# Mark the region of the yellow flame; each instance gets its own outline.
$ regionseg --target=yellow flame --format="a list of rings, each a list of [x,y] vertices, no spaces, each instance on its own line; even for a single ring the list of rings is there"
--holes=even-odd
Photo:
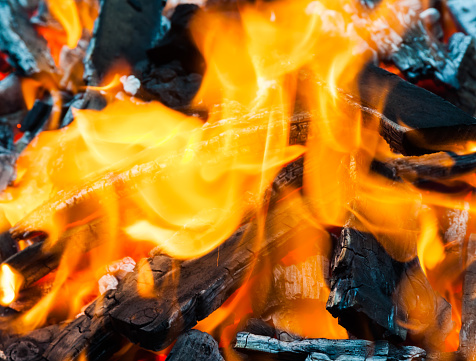
[[[23,277],[17,272],[7,264],[2,264],[0,268],[0,285],[1,295],[0,302],[3,306],[7,306],[15,300],[23,282]]]
[[[52,14],[60,23],[65,31],[67,35],[67,46],[72,49],[76,47],[79,40],[80,40],[82,32],[82,27],[78,11],[76,4],[74,0],[47,0],[48,7]]]

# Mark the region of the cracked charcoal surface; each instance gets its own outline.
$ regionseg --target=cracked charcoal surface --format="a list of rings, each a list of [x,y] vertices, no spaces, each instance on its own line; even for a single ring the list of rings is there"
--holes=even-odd
[[[351,226],[355,220],[351,221],[342,231],[335,253],[331,278],[331,292],[328,299],[327,308],[354,337],[366,339],[386,339],[396,341],[411,340],[412,344],[426,348],[438,350],[442,347],[445,337],[452,327],[451,314],[451,306],[440,296],[433,291],[421,268],[417,259],[407,262],[399,262],[391,258],[387,252],[371,234],[354,230]],[[417,330],[406,329],[405,324],[418,324],[422,327]]]

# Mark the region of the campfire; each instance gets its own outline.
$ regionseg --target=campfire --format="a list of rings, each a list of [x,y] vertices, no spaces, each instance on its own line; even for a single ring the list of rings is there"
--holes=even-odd
[[[115,0],[5,0],[0,2],[0,295],[0,359],[12,361],[293,360],[472,360],[476,358],[476,231],[474,223],[476,177],[476,2],[469,0],[214,0],[203,1]]]

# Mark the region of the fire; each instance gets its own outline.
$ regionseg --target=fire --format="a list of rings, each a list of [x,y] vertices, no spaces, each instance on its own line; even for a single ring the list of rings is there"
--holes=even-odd
[[[368,119],[342,99],[343,91],[354,86],[362,67],[371,59],[375,51],[369,44],[379,43],[375,35],[381,27],[397,38],[408,24],[398,16],[422,7],[419,1],[402,2],[389,0],[370,10],[351,0],[324,0],[312,2],[297,0],[243,7],[239,20],[224,14],[202,12],[193,22],[193,36],[207,63],[207,70],[193,106],[208,110],[207,121],[175,111],[157,102],[146,103],[125,95],[117,96],[119,74],[110,85],[88,89],[106,93],[109,103],[103,111],[76,110],[74,122],[67,128],[42,132],[18,159],[18,180],[3,193],[0,208],[5,220],[3,229],[14,227],[16,234],[29,235],[40,231],[49,235],[43,246],[46,251],[62,242],[64,233],[95,221],[99,241],[89,248],[90,238],[67,242],[59,268],[49,281],[53,290],[21,318],[17,325],[25,332],[42,324],[58,305],[58,299],[75,291],[79,296],[66,309],[70,318],[97,295],[97,270],[124,256],[144,257],[151,248],[178,259],[197,258],[217,247],[238,228],[242,221],[251,215],[263,218],[262,209],[270,185],[280,168],[305,153],[306,165],[303,193],[312,200],[313,212],[309,217],[320,232],[318,237],[309,237],[308,242],[330,247],[326,228],[344,226],[350,215],[354,215],[363,231],[372,233],[395,260],[403,262],[419,257],[424,271],[429,277],[446,258],[444,245],[438,234],[435,207],[462,209],[464,194],[451,198],[436,192],[424,192],[409,181],[396,182],[370,172],[373,159],[398,158],[379,135],[379,118]],[[68,47],[75,47],[81,35],[81,17],[74,1],[50,1],[50,9],[66,30]],[[305,147],[288,144],[290,119],[297,104],[312,111],[311,135]],[[315,337],[345,337],[343,331],[329,315],[322,324],[310,324],[307,317],[309,310],[304,308],[298,314],[299,323],[293,331]],[[21,281],[10,267],[2,265],[0,276],[3,305],[13,302],[21,287]],[[204,329],[214,329],[249,293],[240,290],[228,306],[200,325]],[[141,264],[139,292],[145,297],[157,296],[149,264]],[[414,309],[415,322],[406,326],[417,330],[423,310]],[[323,308],[312,313],[317,318],[323,317]],[[325,284],[323,269],[320,281]]]
[[[1,296],[0,303],[5,306],[11,304],[15,300],[18,291],[23,281],[23,278],[9,266],[5,264],[2,264],[0,270],[0,284]]]

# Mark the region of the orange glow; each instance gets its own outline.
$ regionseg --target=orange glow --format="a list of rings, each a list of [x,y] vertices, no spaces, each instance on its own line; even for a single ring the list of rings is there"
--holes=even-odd
[[[137,282],[138,292],[142,297],[146,298],[150,298],[155,297],[154,287],[154,283],[153,274],[149,264],[145,258],[139,265],[138,270],[138,277]]]

